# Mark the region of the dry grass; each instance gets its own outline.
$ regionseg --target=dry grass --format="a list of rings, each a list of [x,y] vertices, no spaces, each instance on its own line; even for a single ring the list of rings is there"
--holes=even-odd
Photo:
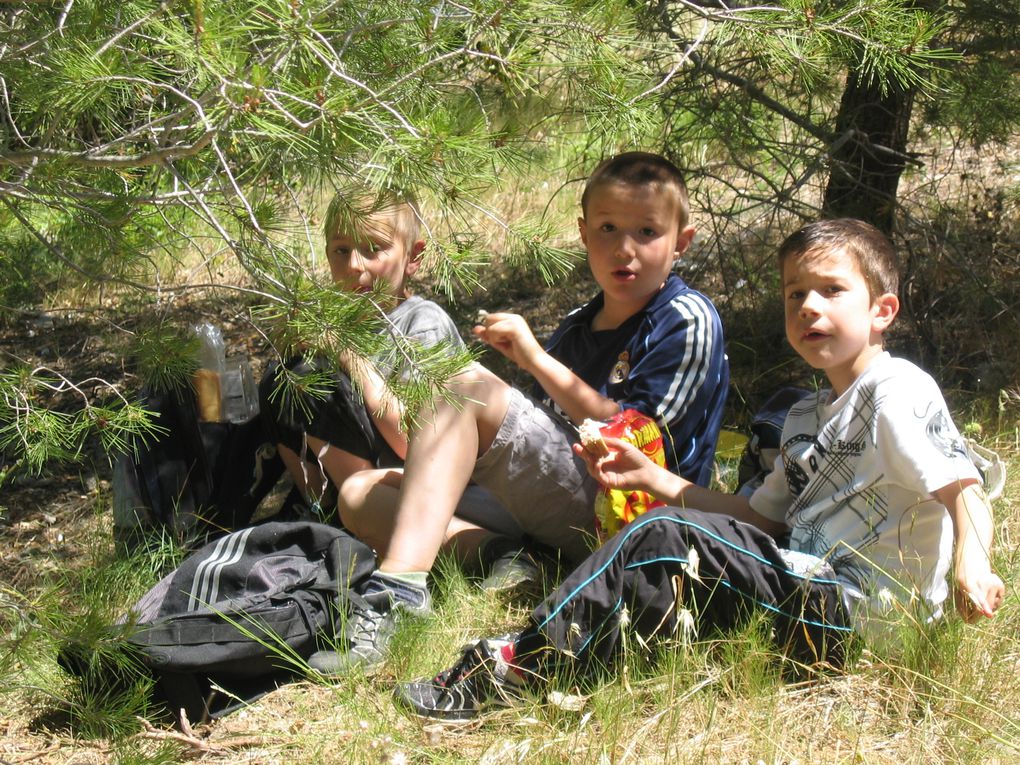
[[[198,729],[190,740],[162,727],[111,740],[89,740],[51,715],[57,701],[40,690],[61,688],[50,656],[11,678],[3,702],[0,762],[102,764],[180,762],[199,758],[208,763],[483,763],[490,765],[517,763],[678,763],[860,763],[897,765],[939,763],[1013,763],[1020,757],[1020,606],[1012,591],[997,619],[977,625],[945,624],[927,656],[894,661],[867,654],[851,673],[810,682],[782,682],[764,653],[740,647],[741,635],[725,660],[718,649],[678,648],[650,668],[634,667],[627,675],[586,691],[579,710],[553,697],[533,700],[520,708],[497,711],[469,724],[443,725],[406,716],[390,702],[394,681],[430,674],[450,662],[463,641],[521,623],[524,603],[490,601],[455,574],[448,577],[436,617],[404,633],[389,664],[372,677],[348,677],[333,685],[300,682],[281,688],[242,711]],[[54,498],[58,517],[51,522],[30,509],[18,535],[7,534],[5,582],[15,556],[22,568],[40,568],[35,577],[16,580],[24,598],[58,566],[88,566],[108,553],[108,514],[99,512],[107,498],[100,492],[87,499],[67,493]],[[1020,466],[1013,451],[1008,492],[998,503],[998,568],[1007,582],[1020,581]]]

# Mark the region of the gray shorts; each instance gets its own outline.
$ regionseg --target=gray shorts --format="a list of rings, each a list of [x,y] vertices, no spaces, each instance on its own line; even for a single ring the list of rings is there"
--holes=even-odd
[[[575,563],[586,558],[594,543],[594,498],[599,489],[598,483],[587,473],[583,461],[574,455],[571,448],[578,438],[576,428],[566,420],[514,388],[507,413],[489,450],[477,460],[472,479],[499,499],[524,532],[540,543],[559,549]]]
[[[481,486],[473,484],[468,486],[457,506],[455,512],[456,516],[486,529],[517,540],[522,540],[524,533],[514,518],[490,492]]]

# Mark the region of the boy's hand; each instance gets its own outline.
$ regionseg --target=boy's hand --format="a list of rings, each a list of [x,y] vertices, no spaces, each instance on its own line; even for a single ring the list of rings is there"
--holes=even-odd
[[[531,371],[534,360],[545,352],[534,336],[524,318],[519,315],[511,313],[486,313],[479,316],[479,322],[471,329],[475,336],[501,353],[527,372]]]
[[[994,616],[1005,595],[1005,587],[1000,577],[993,572],[991,567],[992,521],[991,507],[981,485],[972,480],[966,483],[955,481],[934,492],[935,497],[949,510],[954,525],[955,549],[954,559],[955,579],[954,597],[958,611],[966,621],[971,622],[980,618]]]
[[[1005,587],[1000,577],[984,566],[980,574],[972,575],[964,565],[958,565],[956,578],[955,599],[958,612],[968,622],[975,622],[981,617],[993,617],[1001,604],[1005,593]]]
[[[610,454],[598,457],[579,443],[573,446],[574,453],[583,459],[590,474],[603,486],[610,489],[618,489],[626,491],[641,490],[655,494],[653,487],[656,477],[665,470],[651,461],[639,448],[624,440],[608,437],[603,438]]]

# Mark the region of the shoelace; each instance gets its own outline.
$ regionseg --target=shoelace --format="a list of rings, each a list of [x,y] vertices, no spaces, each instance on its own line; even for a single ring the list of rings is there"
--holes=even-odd
[[[472,679],[485,660],[476,648],[472,648],[464,654],[459,662],[452,667],[440,673],[433,679],[433,683],[441,687],[446,688],[466,680]]]
[[[352,643],[356,643],[364,639],[371,640],[378,631],[379,624],[386,616],[367,605],[363,606],[352,603],[350,624],[353,632]]]

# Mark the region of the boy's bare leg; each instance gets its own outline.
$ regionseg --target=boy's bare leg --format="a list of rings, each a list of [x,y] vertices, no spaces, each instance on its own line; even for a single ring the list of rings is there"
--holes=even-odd
[[[353,535],[375,549],[380,558],[385,558],[393,534],[403,473],[400,469],[381,469],[359,472],[344,483],[340,497],[339,508],[344,527]],[[476,562],[481,544],[493,536],[493,532],[458,517],[454,516],[447,526],[443,548],[452,551],[463,564]]]
[[[355,474],[342,484],[338,499],[338,509],[343,526],[353,535],[373,548],[380,556],[384,556],[393,532],[403,474],[402,469],[376,469]]]
[[[455,404],[438,401],[434,412],[424,414],[422,423],[411,437],[393,523],[393,532],[378,571],[386,573],[424,572],[430,569],[445,539],[457,505],[471,477],[476,461],[491,445],[508,410],[512,390],[506,383],[477,363],[453,379],[448,386],[456,398]]]
[[[316,455],[319,463],[335,486],[340,487],[346,479],[356,472],[375,469],[375,465],[372,461],[362,458],[342,449],[337,448],[322,440],[308,435],[307,442],[310,451]]]
[[[510,405],[511,390],[503,381],[477,364],[450,381],[449,388],[457,400],[452,404],[440,400],[411,437],[403,475],[396,471],[375,471],[353,475],[341,488],[341,516],[355,523],[363,521],[369,536],[384,530],[392,521],[392,533],[386,541],[378,540],[374,543],[382,556],[378,570],[359,585],[345,629],[347,652],[319,651],[309,658],[309,665],[323,674],[335,674],[353,666],[370,667],[382,662],[400,614],[429,614],[431,600],[425,579],[450,530],[454,512],[470,480],[477,458],[490,447]]]
[[[339,450],[320,440],[309,437],[308,444],[319,457],[319,464],[301,459],[295,451],[282,444],[277,444],[277,451],[300,496],[308,503],[314,503],[320,500],[326,490],[327,482],[320,465],[324,468],[329,478],[337,487],[348,477],[356,472],[374,469],[373,463],[343,450]]]
[[[479,565],[480,554],[483,546],[487,541],[496,537],[496,533],[461,518],[454,516],[448,525],[443,549],[452,552],[458,561],[469,570]]]

